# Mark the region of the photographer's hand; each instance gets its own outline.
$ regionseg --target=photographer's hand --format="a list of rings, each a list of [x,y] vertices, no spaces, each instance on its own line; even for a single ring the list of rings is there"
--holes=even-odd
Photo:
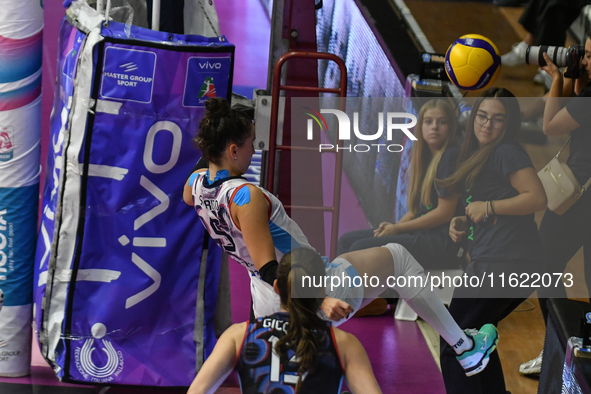
[[[562,76],[558,67],[552,62],[550,58],[547,54],[548,53],[544,52],[543,55],[546,62],[545,66],[541,67],[541,69],[545,71],[552,76],[554,82],[558,79],[562,79]]]
[[[569,113],[564,106],[569,99],[566,95],[570,92],[565,92],[563,88],[563,79],[559,72],[557,67],[552,62],[545,52],[544,57],[547,63],[542,69],[552,74],[553,82],[547,97],[543,118],[543,132],[547,135],[560,135],[571,131],[581,126]],[[569,77],[567,84],[566,82],[564,88],[569,88],[572,93],[572,81]]]

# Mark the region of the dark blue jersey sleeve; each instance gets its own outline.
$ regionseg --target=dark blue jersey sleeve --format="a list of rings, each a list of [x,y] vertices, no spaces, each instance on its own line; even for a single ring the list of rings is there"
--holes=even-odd
[[[525,150],[519,143],[511,141],[509,142],[501,143],[492,154],[492,163],[496,171],[497,171],[509,181],[509,175],[524,168],[530,167],[534,167],[528,154]]]
[[[456,170],[460,149],[457,145],[452,145],[447,148],[443,154],[438,167],[437,174],[437,179],[443,180],[451,176]],[[436,185],[436,189],[438,197],[447,197],[453,194],[448,189],[440,187]]]

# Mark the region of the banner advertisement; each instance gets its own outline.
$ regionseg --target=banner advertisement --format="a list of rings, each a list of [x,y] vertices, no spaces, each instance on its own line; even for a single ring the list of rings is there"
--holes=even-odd
[[[80,48],[84,41],[85,35],[64,20],[61,27],[58,42],[58,69],[54,101],[50,122],[50,131],[48,151],[45,171],[44,188],[42,200],[42,211],[37,240],[35,260],[33,305],[34,325],[43,354],[47,354],[47,337],[45,330],[41,331],[43,302],[45,295],[49,262],[49,256],[54,238],[55,225],[58,202],[59,181],[63,168],[63,149],[73,93],[73,81],[77,63],[80,55]],[[54,330],[58,337],[62,327],[58,325]],[[51,364],[55,366],[51,359],[45,356]]]
[[[4,294],[4,305],[0,312],[0,376],[15,377],[30,374],[33,263],[35,250],[35,239],[37,220],[40,165],[41,91],[41,74],[43,11],[39,1],[27,0],[17,2],[4,0],[0,2],[1,13],[0,18],[0,289]]]
[[[234,48],[224,37],[207,38],[150,31],[113,22],[108,26],[81,26],[80,21],[96,20],[97,13],[89,8],[70,9],[60,35],[60,72],[51,123],[51,143],[36,260],[36,317],[43,354],[63,381],[158,386],[188,386],[195,376],[196,362],[194,331],[198,286],[205,286],[204,346],[205,358],[215,345],[212,301],[215,306],[221,251],[212,243],[208,249],[206,278],[199,278],[205,232],[193,209],[182,202],[182,189],[191,169],[201,155],[192,142],[204,112],[204,101],[210,97],[230,98]]]

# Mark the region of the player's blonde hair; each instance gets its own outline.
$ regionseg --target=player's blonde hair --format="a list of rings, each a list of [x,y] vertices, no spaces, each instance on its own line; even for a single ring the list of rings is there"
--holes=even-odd
[[[418,140],[414,142],[412,153],[410,183],[407,198],[407,206],[410,213],[415,214],[418,212],[421,203],[426,206],[432,205],[432,190],[441,158],[446,149],[451,141],[455,139],[457,124],[457,117],[451,105],[447,100],[441,99],[434,99],[427,102],[420,108],[415,134]],[[427,111],[434,108],[439,108],[445,113],[448,124],[448,136],[442,147],[433,155],[423,136],[422,127],[425,114]]]

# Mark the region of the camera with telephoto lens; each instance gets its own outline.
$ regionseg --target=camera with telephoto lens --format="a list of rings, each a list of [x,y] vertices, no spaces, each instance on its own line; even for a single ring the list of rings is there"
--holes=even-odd
[[[578,78],[580,75],[580,64],[585,52],[584,46],[574,45],[568,48],[557,46],[545,46],[529,46],[527,47],[525,60],[527,64],[535,64],[541,67],[545,66],[546,62],[543,56],[543,53],[547,53],[552,62],[558,67],[566,67],[567,69],[564,75],[569,78]]]

